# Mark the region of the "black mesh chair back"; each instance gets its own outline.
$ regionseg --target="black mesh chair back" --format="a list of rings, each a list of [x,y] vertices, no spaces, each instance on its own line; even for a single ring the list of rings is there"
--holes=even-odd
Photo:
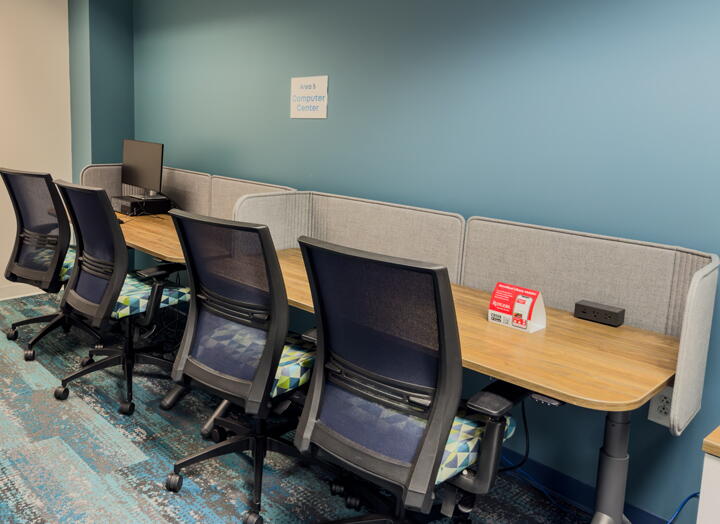
[[[101,327],[107,323],[115,306],[127,274],[128,264],[127,250],[119,222],[113,212],[109,198],[104,190],[76,185],[68,183],[56,182],[65,203],[76,234],[77,252],[76,263],[61,304],[63,310],[68,306],[88,319],[93,327]]]
[[[7,188],[15,213],[17,225],[17,233],[12,253],[6,269],[5,276],[8,280],[31,284],[47,292],[55,293],[59,291],[62,285],[60,278],[60,268],[65,258],[69,246],[70,232],[69,222],[59,194],[49,174],[31,173],[0,169],[0,174]]]
[[[462,371],[457,327],[448,273],[444,267],[374,254],[302,237],[299,241],[310,282],[318,327],[318,351],[308,396],[296,435],[296,446],[304,452],[320,449],[352,470],[373,476],[374,481],[400,487],[405,505],[419,509],[428,505],[444,448],[459,401]]]
[[[173,378],[179,382],[185,375],[243,407],[248,414],[259,414],[267,401],[287,333],[288,309],[284,283],[268,227],[217,219],[171,210],[171,214],[180,238],[186,262],[192,295],[188,321],[178,357],[175,362]]]

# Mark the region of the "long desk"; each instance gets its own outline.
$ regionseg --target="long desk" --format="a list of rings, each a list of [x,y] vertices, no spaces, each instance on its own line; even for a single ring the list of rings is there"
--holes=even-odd
[[[171,216],[167,214],[136,216],[128,216],[116,212],[117,217],[122,221],[121,226],[126,243],[130,247],[166,261],[184,263],[184,258],[181,246]]]
[[[547,329],[531,334],[517,331],[487,322],[487,311],[490,293],[453,284],[453,293],[458,321],[464,367],[577,406],[608,412],[604,447],[600,453],[596,509],[593,524],[621,524],[628,462],[629,412],[643,406],[671,380],[675,372],[678,348],[677,338],[627,326],[615,328],[577,319],[569,312],[548,308]],[[183,258],[179,242],[169,215],[126,217],[118,215],[126,222],[121,226],[128,245],[167,261],[182,262]],[[290,305],[310,312],[314,311],[307,277],[299,248],[278,251],[278,255]]]

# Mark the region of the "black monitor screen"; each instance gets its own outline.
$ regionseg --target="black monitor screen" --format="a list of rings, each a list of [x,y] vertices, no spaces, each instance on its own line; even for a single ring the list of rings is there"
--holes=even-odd
[[[161,181],[163,157],[163,144],[133,140],[123,140],[123,147],[122,178],[123,183],[139,187],[157,192],[161,191]]]

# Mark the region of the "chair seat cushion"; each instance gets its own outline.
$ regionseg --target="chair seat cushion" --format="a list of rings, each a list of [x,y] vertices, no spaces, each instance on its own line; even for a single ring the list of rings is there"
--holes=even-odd
[[[126,277],[120,294],[111,315],[112,319],[119,319],[145,312],[152,289],[152,285],[141,281],[135,274],[130,273]],[[160,308],[177,305],[190,300],[190,288],[165,285],[160,303]]]
[[[76,258],[76,252],[74,248],[70,247],[67,252],[59,273],[60,281],[64,282],[69,280]]]
[[[477,461],[478,453],[484,433],[483,415],[459,415],[455,417],[446,445],[436,479],[436,485],[462,472]],[[516,423],[512,417],[506,417],[506,423],[504,441],[510,438],[515,433]]]
[[[309,381],[311,374],[315,358],[315,348],[313,344],[303,341],[299,335],[289,334],[279,362],[273,386],[270,394],[272,398],[293,390],[303,385]]]

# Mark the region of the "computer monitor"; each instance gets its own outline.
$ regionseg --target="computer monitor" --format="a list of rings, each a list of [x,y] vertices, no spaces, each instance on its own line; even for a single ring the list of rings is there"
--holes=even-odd
[[[161,190],[161,180],[163,160],[163,144],[134,140],[123,140],[123,147],[122,178],[123,183],[143,188],[150,191],[159,193]]]

